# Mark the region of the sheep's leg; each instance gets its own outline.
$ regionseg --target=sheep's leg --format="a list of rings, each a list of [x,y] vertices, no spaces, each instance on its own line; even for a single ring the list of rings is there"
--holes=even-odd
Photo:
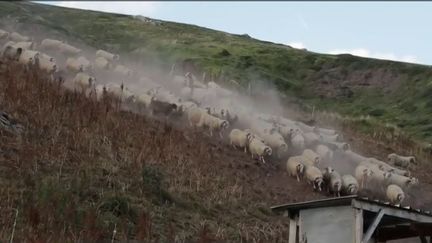
[[[265,165],[266,163],[266,162],[263,155],[262,157],[261,155],[261,160]]]
[[[222,132],[219,132],[219,135],[222,140],[223,138]]]
[[[298,175],[296,175],[297,181],[300,182],[300,179]]]
[[[232,145],[234,149],[238,149],[237,148],[231,141],[231,145]]]

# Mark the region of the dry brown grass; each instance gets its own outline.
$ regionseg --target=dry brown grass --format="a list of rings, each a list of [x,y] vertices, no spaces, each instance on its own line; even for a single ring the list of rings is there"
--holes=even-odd
[[[134,239],[144,242],[239,242],[277,242],[287,239],[287,221],[271,213],[268,207],[274,204],[322,197],[312,192],[299,195],[295,191],[311,190],[305,185],[300,185],[281,171],[256,163],[240,151],[234,151],[222,142],[205,137],[200,133],[178,128],[131,113],[117,110],[114,99],[108,97],[100,102],[87,98],[83,95],[63,90],[59,84],[47,81],[46,76],[13,64],[1,66],[0,75],[0,109],[10,114],[26,128],[21,137],[0,129],[0,150],[0,240],[10,240],[16,213],[15,209],[19,210],[14,235],[15,241],[48,242],[58,242],[111,240],[116,227],[115,239],[122,241]]]

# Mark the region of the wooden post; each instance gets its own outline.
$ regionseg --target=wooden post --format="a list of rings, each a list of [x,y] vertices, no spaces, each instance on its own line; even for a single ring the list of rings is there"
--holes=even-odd
[[[290,240],[287,242],[292,243],[296,243],[297,223],[298,222],[294,219],[291,219],[290,217],[289,228],[289,236],[288,240]]]
[[[362,209],[354,209],[355,218],[354,231],[354,238],[355,236],[354,242],[357,243],[361,243],[361,242],[363,235],[363,213]]]

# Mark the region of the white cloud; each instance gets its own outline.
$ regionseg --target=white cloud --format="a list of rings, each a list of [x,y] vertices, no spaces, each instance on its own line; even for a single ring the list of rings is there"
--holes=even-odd
[[[367,49],[363,48],[358,48],[354,49],[335,49],[327,52],[327,53],[332,54],[351,54],[356,56],[379,59],[390,60],[413,63],[419,63],[419,61],[416,56],[409,55],[399,56],[392,53],[373,52]]]
[[[306,48],[304,44],[301,42],[291,42],[286,44],[294,48],[301,49]]]
[[[58,2],[39,2],[41,3],[54,5],[63,7],[83,9],[114,13],[126,14],[131,15],[141,15],[148,16],[154,14],[157,10],[160,3],[148,1],[132,1],[134,2],[129,1],[113,2],[108,1],[104,2],[100,1],[95,2],[87,1],[62,1]]]

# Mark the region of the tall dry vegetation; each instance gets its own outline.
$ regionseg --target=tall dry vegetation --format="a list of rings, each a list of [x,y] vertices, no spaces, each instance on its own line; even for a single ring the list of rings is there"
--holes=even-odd
[[[287,224],[285,220],[271,214],[268,206],[278,203],[318,197],[314,194],[294,196],[290,190],[283,190],[288,183],[295,183],[282,173],[253,162],[246,154],[226,148],[223,142],[209,139],[196,132],[178,129],[136,114],[117,110],[117,101],[109,96],[98,102],[83,95],[63,90],[59,83],[47,81],[48,76],[12,63],[2,63],[0,70],[0,110],[8,113],[18,123],[25,127],[20,135],[0,127],[0,239],[33,242],[97,241],[137,239],[142,242],[212,242],[217,241],[276,242],[286,238]],[[304,190],[300,185],[297,189]]]

